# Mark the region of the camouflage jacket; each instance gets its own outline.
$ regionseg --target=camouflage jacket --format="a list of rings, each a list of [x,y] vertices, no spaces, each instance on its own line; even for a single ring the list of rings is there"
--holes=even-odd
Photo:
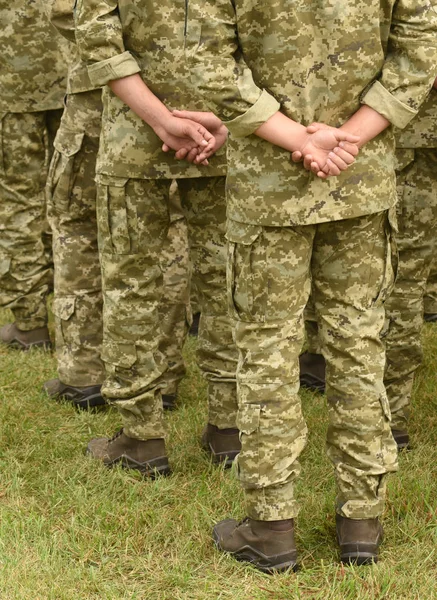
[[[197,110],[208,110],[203,100],[199,100],[191,85],[185,63],[184,50],[184,35],[186,23],[186,0],[139,0],[134,3],[130,0],[77,0],[75,12],[76,39],[82,59],[88,64],[90,79],[95,86],[103,86],[112,80],[139,73],[152,91],[170,108],[187,108]],[[225,175],[225,157],[224,152],[212,158],[209,167],[199,167],[177,161],[171,153],[165,154],[161,149],[162,143],[151,128],[105,86],[103,93],[104,108],[101,139],[97,172],[108,176],[140,178],[191,177]]]
[[[0,0],[0,112],[34,112],[61,108],[66,88],[66,82],[68,58],[68,44],[50,24],[47,13],[47,0],[17,0],[12,1]]]
[[[437,91],[434,87],[428,99],[422,106],[418,114],[408,126],[397,134],[396,143],[398,148],[437,148]]]
[[[50,10],[50,21],[56,28],[61,35],[74,44],[75,44],[75,28],[73,10],[75,0],[54,0]],[[67,94],[79,93],[93,90],[97,88],[91,83],[86,66],[81,59],[76,49],[72,44],[71,49],[72,55],[68,71],[67,90]]]
[[[292,164],[287,152],[253,135],[254,131],[280,108],[287,116],[305,125],[317,120],[336,126],[343,124],[363,103],[375,109],[395,125],[402,128],[414,117],[430,90],[437,57],[437,0],[344,0],[337,2],[309,0],[189,0],[186,46],[195,85],[213,110],[225,121],[231,133],[228,149],[228,215],[234,220],[250,224],[278,226],[324,222],[375,213],[392,206],[396,200],[394,168],[394,128],[389,128],[363,148],[354,166],[340,176],[323,181],[306,172],[301,165]]]

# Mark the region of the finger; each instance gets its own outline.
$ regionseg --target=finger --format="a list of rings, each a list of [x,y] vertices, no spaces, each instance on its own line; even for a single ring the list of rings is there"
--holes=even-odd
[[[196,123],[194,127],[191,124],[187,123],[187,135],[192,138],[195,143],[205,152],[211,152],[216,142],[214,137],[206,128],[201,125]]]
[[[329,167],[329,174],[331,175],[338,176],[340,173],[341,172],[339,168],[334,164],[330,158],[328,158],[327,163],[327,164]]]
[[[317,177],[322,179],[326,179],[330,176],[322,170],[317,172]]]
[[[359,149],[357,145],[352,143],[342,141],[342,142],[339,143],[339,147],[343,149],[350,154],[354,155],[352,156],[357,156],[359,152]]]
[[[343,161],[349,165],[353,164],[355,161],[355,157],[350,154],[344,150],[338,147],[334,148],[334,153],[342,159]]]
[[[327,127],[322,123],[314,122],[307,127],[307,132],[310,133],[315,133],[315,132],[325,128]]]
[[[169,152],[171,149],[167,144],[163,143],[162,148],[163,151],[165,152]]]
[[[190,151],[186,148],[182,148],[175,153],[175,158],[178,160],[184,160],[189,152]]]
[[[339,129],[338,128],[335,132],[336,138],[340,141],[345,141],[353,143],[358,143],[360,139],[360,137],[356,135],[354,135]]]
[[[320,170],[320,167],[318,163],[314,161],[312,163],[311,161],[310,169],[313,173],[317,174]]]
[[[333,152],[328,153],[328,157],[340,170],[341,171],[345,171],[348,167],[348,163],[347,163],[339,156]]]
[[[198,150],[197,148],[193,148],[188,154],[186,158],[187,161],[191,163],[194,163],[195,160],[198,155]]]
[[[313,158],[312,155],[309,155],[305,156],[303,161],[303,165],[306,170],[311,170],[311,163],[313,162]]]
[[[301,161],[302,159],[302,154],[300,151],[296,151],[292,153],[291,156],[292,161],[296,163]]]

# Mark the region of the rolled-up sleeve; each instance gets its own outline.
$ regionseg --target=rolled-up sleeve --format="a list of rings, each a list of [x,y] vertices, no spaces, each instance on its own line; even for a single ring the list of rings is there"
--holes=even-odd
[[[213,112],[219,116],[234,137],[243,137],[253,134],[257,129],[280,109],[280,103],[267,91],[259,88],[254,81],[250,68],[246,65],[238,44],[235,10],[231,0],[190,0],[189,5],[186,44],[186,55],[195,89],[197,89]]]
[[[92,84],[97,87],[105,85],[110,81],[132,75],[141,71],[140,67],[132,54],[125,50],[123,38],[122,25],[119,17],[117,0],[78,0],[74,12],[76,31],[76,40],[81,58],[87,66]]]
[[[432,86],[437,70],[437,0],[399,0],[396,4],[393,16],[386,58],[380,76],[363,95],[362,102],[380,113],[398,128],[404,128],[418,112],[421,105],[426,98]]]

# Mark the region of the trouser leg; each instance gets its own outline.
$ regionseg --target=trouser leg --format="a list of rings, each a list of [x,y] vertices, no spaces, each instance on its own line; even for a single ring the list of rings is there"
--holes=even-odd
[[[30,330],[45,326],[47,322],[46,298],[53,285],[53,275],[51,253],[51,238],[46,217],[45,188],[54,132],[62,111],[50,111],[30,113],[9,113],[1,116],[0,140],[2,149],[0,155],[0,306],[11,308],[17,327],[22,330]]]
[[[397,448],[390,431],[390,412],[383,382],[385,354],[380,335],[384,320],[383,301],[391,290],[393,275],[391,244],[391,229],[387,212],[357,218],[318,225],[312,260],[312,295],[318,318],[320,342],[326,362],[326,390],[328,401],[329,423],[327,439],[327,452],[334,466],[337,485],[337,512],[342,516],[354,519],[364,519],[378,517],[383,511],[385,499],[386,475],[397,468]]]
[[[401,165],[403,156],[410,159],[407,165],[398,172],[398,216],[399,232],[397,236],[399,255],[399,263],[397,279],[393,292],[386,303],[386,325],[384,339],[386,346],[387,358],[385,382],[392,415],[392,428],[402,430],[407,429],[414,376],[422,361],[421,331],[423,320],[423,300],[434,255],[437,223],[437,149],[420,149],[416,150],[397,150]]]
[[[160,350],[161,336],[159,313],[160,304],[164,291],[163,268],[161,263],[169,227],[169,180],[151,180],[123,179],[99,175],[98,182],[97,207],[99,244],[102,272],[102,284],[104,300],[103,339],[102,357],[105,362],[107,374],[102,391],[107,400],[119,410],[126,436],[143,440],[165,437],[161,396],[162,376],[167,367],[167,361]]]
[[[169,219],[170,223],[163,253],[164,292],[159,311],[162,335],[160,350],[167,360],[167,369],[163,376],[165,386],[162,391],[165,394],[176,395],[179,384],[185,373],[185,368],[182,351],[188,330],[189,318],[189,300],[191,269],[189,258],[187,223],[182,209],[176,182],[173,183],[170,190]]]
[[[427,314],[437,314],[437,260],[433,259],[430,274],[427,283],[426,289],[426,293],[424,299],[424,312]]]
[[[198,350],[198,364],[208,383],[209,416],[207,421],[220,429],[235,428],[237,409],[236,386],[237,351],[232,335],[232,322],[229,316],[226,292],[226,243],[224,235],[226,218],[225,213],[225,177],[212,177],[210,178],[178,180],[182,204],[187,218],[191,261],[193,266],[193,279],[198,298],[201,315]]]
[[[55,151],[52,159],[47,188],[48,214],[53,234],[54,292],[53,312],[55,316],[56,346],[59,379],[65,384],[75,386],[85,386],[102,384],[104,377],[104,366],[100,356],[102,339],[102,299],[100,266],[97,241],[96,195],[95,172],[99,140],[102,107],[100,90],[69,96],[58,133],[54,143]]]
[[[236,319],[235,337],[239,353],[237,376],[239,411],[237,421],[241,434],[242,449],[237,459],[239,477],[245,492],[248,514],[252,519],[273,521],[296,517],[298,504],[294,496],[294,484],[300,470],[298,459],[305,445],[307,429],[303,418],[299,396],[299,377],[298,358],[304,335],[303,313],[310,291],[310,264],[314,227],[278,228],[249,225],[229,221],[227,235],[229,243],[228,282],[230,305]]]

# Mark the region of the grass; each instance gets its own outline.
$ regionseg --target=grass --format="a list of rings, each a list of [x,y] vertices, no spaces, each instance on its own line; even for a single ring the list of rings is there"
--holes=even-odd
[[[215,551],[210,534],[213,523],[228,516],[244,517],[241,491],[232,473],[212,466],[198,444],[206,416],[205,386],[194,363],[195,341],[189,340],[185,351],[189,372],[180,389],[180,408],[168,416],[169,450],[174,475],[151,483],[118,469],[110,471],[84,457],[83,451],[90,437],[112,434],[120,424],[115,410],[96,413],[77,412],[69,405],[52,402],[40,391],[44,381],[56,375],[54,356],[40,351],[24,353],[0,348],[0,600],[287,600],[292,599],[313,600],[433,600],[437,595],[437,325],[425,326],[425,363],[416,381],[411,431],[416,449],[400,456],[401,471],[390,478],[388,503],[384,521],[386,537],[379,565],[362,568],[343,568],[338,562],[334,531],[334,488],[331,467],[324,454],[326,411],[323,396],[302,391],[303,406],[310,430],[309,442],[302,458],[303,471],[298,490],[303,506],[298,521],[298,542],[302,567],[297,574],[264,575]],[[0,323],[6,323],[11,315],[0,311]]]

